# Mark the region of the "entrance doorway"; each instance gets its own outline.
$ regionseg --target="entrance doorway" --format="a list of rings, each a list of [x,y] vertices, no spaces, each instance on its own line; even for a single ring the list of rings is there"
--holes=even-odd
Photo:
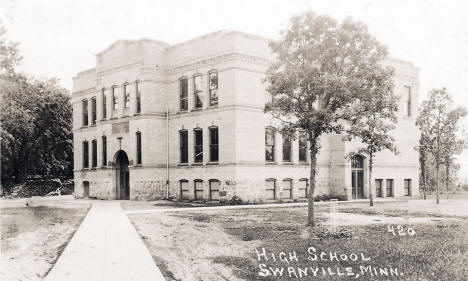
[[[129,172],[128,166],[129,162],[127,154],[123,150],[117,151],[116,158],[116,199],[125,200],[130,200]]]
[[[364,183],[364,164],[363,166],[364,159],[361,155],[357,155],[352,158],[352,199],[363,199]]]

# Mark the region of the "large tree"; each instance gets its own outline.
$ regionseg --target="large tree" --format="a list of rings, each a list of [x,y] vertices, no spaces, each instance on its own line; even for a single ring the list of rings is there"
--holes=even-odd
[[[265,111],[280,121],[284,131],[294,131],[300,129],[307,131],[310,148],[310,190],[308,194],[308,224],[314,227],[314,194],[316,186],[317,162],[317,156],[320,150],[320,136],[329,133],[344,133],[344,122],[360,112],[353,112],[353,104],[362,97],[368,96],[365,92],[369,84],[380,85],[374,80],[387,75],[390,71],[381,65],[387,53],[386,48],[370,35],[366,26],[349,18],[345,19],[340,23],[328,16],[317,15],[311,11],[291,18],[288,29],[283,32],[280,40],[271,42],[270,46],[276,58],[266,74],[267,90],[271,95],[272,100],[266,104]],[[386,82],[380,87],[387,88]]]
[[[440,200],[440,164],[445,165],[446,169],[445,174],[447,183],[450,176],[450,168],[453,163],[453,159],[454,155],[459,154],[465,148],[466,144],[465,139],[460,137],[460,128],[459,124],[461,119],[466,115],[466,110],[462,107],[454,107],[451,97],[447,92],[446,88],[431,90],[429,97],[423,103],[418,117],[416,122],[421,132],[420,152],[422,148],[424,157],[431,153],[435,168],[436,186],[436,203],[439,204]],[[426,169],[424,172],[427,173]]]

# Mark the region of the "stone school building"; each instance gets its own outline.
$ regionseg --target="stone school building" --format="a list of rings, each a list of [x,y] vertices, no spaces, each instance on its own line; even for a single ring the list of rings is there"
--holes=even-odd
[[[73,110],[75,196],[108,199],[148,200],[160,198],[174,198],[184,200],[210,201],[229,200],[234,196],[250,202],[299,200],[308,196],[309,156],[305,132],[298,131],[294,140],[282,136],[276,128],[277,122],[262,110],[269,97],[262,81],[266,70],[273,60],[268,44],[268,39],[235,31],[218,31],[181,43],[173,45],[154,40],[118,41],[96,55],[96,67],[79,73],[73,79],[74,86],[72,98]],[[415,125],[418,101],[418,69],[411,63],[393,59],[385,62],[395,68],[394,94],[400,96],[398,116],[399,122],[394,134],[400,155],[384,152],[376,155],[374,173],[376,197],[418,196],[418,154],[413,148],[418,144],[418,131]],[[348,200],[368,197],[367,159],[362,156],[347,161],[344,155],[359,148],[359,143],[343,142],[338,135],[326,135],[321,138],[316,196],[325,195]]]

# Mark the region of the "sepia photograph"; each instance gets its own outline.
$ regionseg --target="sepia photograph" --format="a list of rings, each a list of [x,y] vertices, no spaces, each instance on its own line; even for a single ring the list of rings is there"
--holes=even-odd
[[[468,2],[459,0],[132,0],[0,0],[0,234],[0,281],[231,281],[344,280],[467,281],[468,269]]]

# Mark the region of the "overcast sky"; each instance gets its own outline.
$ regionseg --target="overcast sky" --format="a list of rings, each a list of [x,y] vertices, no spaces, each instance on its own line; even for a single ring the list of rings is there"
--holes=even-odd
[[[220,29],[232,29],[278,39],[278,32],[286,27],[290,16],[310,9],[320,14],[328,14],[340,20],[348,15],[367,24],[371,33],[389,48],[390,56],[413,62],[420,70],[420,100],[424,98],[429,89],[446,86],[457,104],[468,106],[468,1],[460,0],[433,1],[385,0],[374,1],[328,0],[324,1],[304,0],[263,1],[247,0],[230,1],[222,0],[197,0],[193,1],[159,0],[105,1],[89,0],[0,0],[0,22],[7,30],[7,38],[20,43],[19,49],[23,59],[21,69],[25,72],[44,78],[58,77],[65,88],[71,90],[73,77],[78,72],[95,66],[95,55],[117,40],[147,38],[160,40],[171,44],[187,40]],[[460,175],[468,175],[468,151],[460,159],[463,167]],[[468,131],[468,121],[464,126]]]

